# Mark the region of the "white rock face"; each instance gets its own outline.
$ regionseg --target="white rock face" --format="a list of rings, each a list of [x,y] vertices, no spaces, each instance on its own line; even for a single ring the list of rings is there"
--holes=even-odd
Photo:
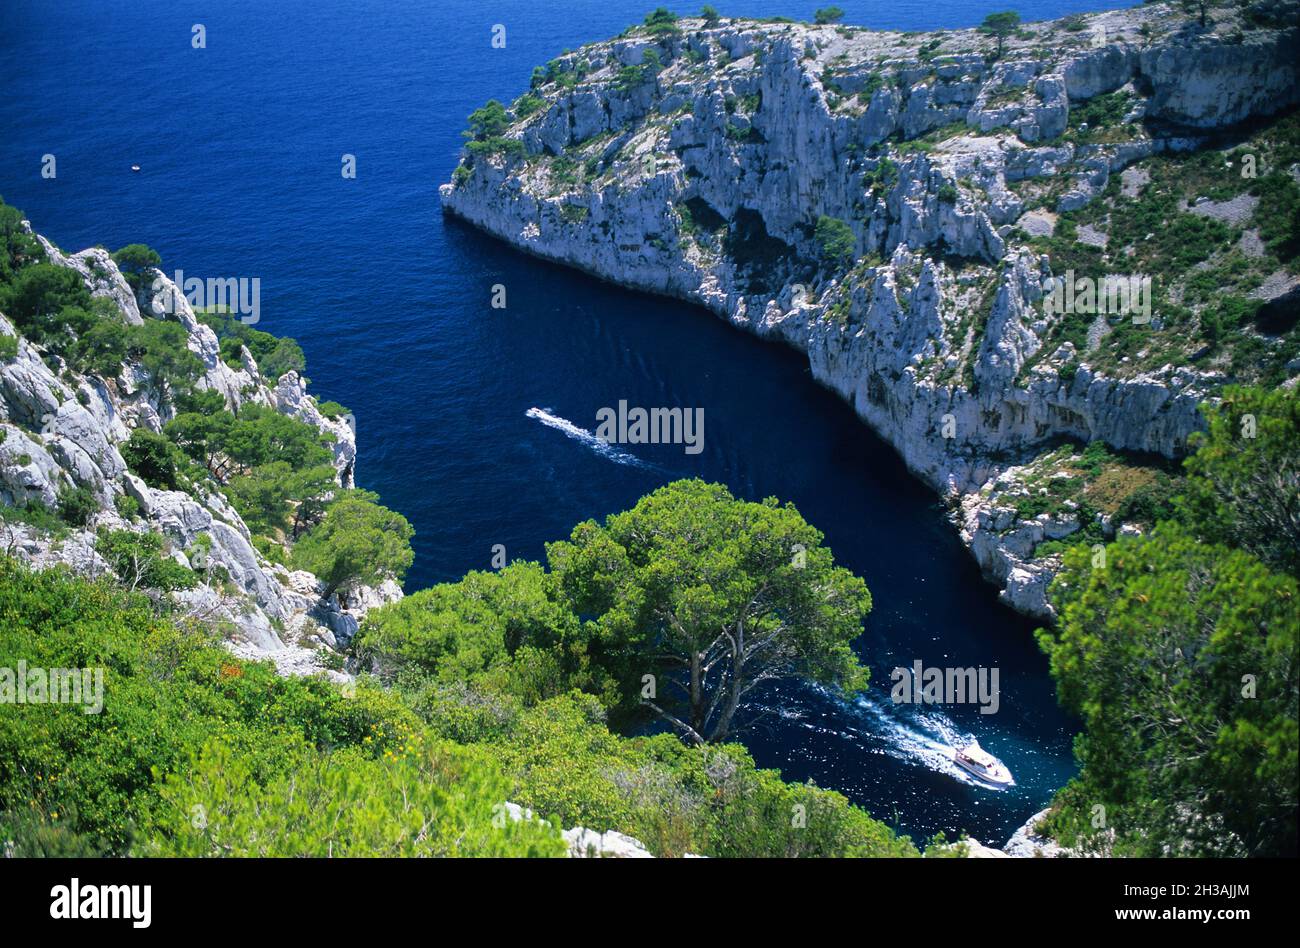
[[[639,840],[613,830],[602,833],[579,826],[564,830],[560,833],[568,845],[568,857],[573,858],[655,858]],[[507,801],[505,807],[510,819],[515,821],[536,819],[535,814],[531,810]],[[695,858],[688,854],[686,858]]]
[[[127,365],[118,381],[80,376],[20,336],[15,357],[0,362],[0,504],[22,508],[35,501],[53,510],[68,487],[92,490],[101,508],[86,526],[55,540],[24,524],[0,522],[0,547],[41,569],[61,562],[91,577],[111,572],[93,548],[97,526],[160,533],[172,557],[206,577],[200,587],[175,594],[187,614],[229,623],[237,630],[229,646],[243,657],[272,659],[283,673],[320,672],[319,649],[346,646],[368,609],[401,598],[401,588],[391,581],[353,596],[347,610],[335,598],[321,600],[322,583],[309,572],[292,572],[267,561],[253,546],[249,529],[223,495],[213,491],[200,496],[151,488],[128,471],[118,448],[136,426],[159,432],[175,408],[149,391],[139,370]],[[169,278],[156,270],[146,272],[138,300],[106,251],[96,248],[68,256],[37,234],[50,262],[76,271],[92,294],[115,302],[125,323],[140,325],[143,311],[155,316],[166,312],[186,329],[188,345],[205,367],[197,387],[219,392],[233,411],[246,402],[264,404],[332,435],[335,466],[341,488],[355,485],[356,442],[351,420],[323,418],[300,376],[292,371],[277,381],[263,378],[250,356],[238,370],[224,364],[215,332],[201,322]],[[141,519],[127,523],[114,507],[123,496],[137,503]],[[17,336],[13,323],[0,314],[0,335]]]
[[[967,848],[967,858],[1010,858],[1010,854],[1006,852],[986,846],[972,839],[967,839],[962,841]]]
[[[961,31],[913,36],[791,24],[684,21],[682,33],[654,43],[642,37],[590,45],[557,60],[559,70],[579,72],[575,86],[542,86],[543,105],[505,133],[521,141],[526,158],[474,155],[440,191],[444,209],[525,251],[633,287],[698,303],[739,328],[782,341],[806,354],[814,378],[841,395],[864,421],[896,447],[912,471],[945,495],[970,495],[1009,466],[1061,437],[1105,442],[1114,448],[1177,457],[1201,422],[1197,408],[1221,380],[1175,366],[1117,378],[1094,371],[1071,346],[1042,351],[1053,322],[1041,309],[1048,262],[1011,241],[1026,207],[1013,186],[1031,179],[1062,181],[1057,210],[1077,208],[1104,192],[1112,175],[1155,153],[1199,147],[1197,133],[1282,109],[1300,98],[1295,66],[1300,35],[1292,13],[1282,28],[1248,31],[1246,40],[1185,27],[1161,7],[1099,13],[1086,22],[1102,42],[1060,42],[1061,24],[1034,24],[1034,37],[991,64],[978,34]],[[962,536],[1013,607],[1044,617],[1052,564],[1033,564],[963,506]],[[1077,102],[1124,88],[1135,97],[1131,140],[1082,146],[1060,137]],[[825,276],[814,224],[824,215],[849,223],[859,262],[848,272]],[[665,68],[630,85],[621,70],[653,47]],[[916,149],[894,147],[935,129],[948,130]],[[932,37],[940,52],[926,62],[916,54]]]
[[[108,298],[114,302],[122,313],[124,321],[133,326],[143,323],[134,293],[109,253],[102,248],[90,248],[68,257],[42,236],[35,233],[36,238],[44,249],[51,263],[76,270],[82,277],[93,296]]]
[[[1079,855],[1057,843],[1052,839],[1038,835],[1034,828],[1037,823],[1046,816],[1049,811],[1045,809],[1029,818],[1013,835],[1003,848],[1003,854],[1019,858],[1056,858]]]
[[[334,436],[334,461],[342,488],[351,488],[355,486],[354,476],[356,457],[355,433],[350,415],[347,419],[328,419],[319,412],[315,399],[307,394],[307,385],[297,372],[291,371],[280,378],[269,396],[269,401],[277,411],[306,423]]]

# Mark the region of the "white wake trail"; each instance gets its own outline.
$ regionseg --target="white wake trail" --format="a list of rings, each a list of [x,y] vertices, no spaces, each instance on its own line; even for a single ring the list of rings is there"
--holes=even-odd
[[[877,740],[885,754],[908,763],[918,764],[946,774],[967,783],[975,783],[974,779],[953,761],[953,750],[969,743],[972,737],[960,731],[943,712],[915,710],[909,713],[899,706],[885,703],[875,698],[863,695],[853,700],[852,705],[867,721],[869,727],[863,736]]]
[[[620,451],[591,432],[562,417],[555,415],[544,409],[532,406],[525,412],[526,416],[563,433],[568,437],[584,444],[607,459],[617,463],[649,470],[658,470],[655,466],[641,460],[630,454]]]

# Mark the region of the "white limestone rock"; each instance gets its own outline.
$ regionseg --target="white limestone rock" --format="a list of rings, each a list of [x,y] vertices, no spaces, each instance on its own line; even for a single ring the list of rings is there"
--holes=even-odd
[[[581,147],[585,134],[612,132],[574,184],[556,185],[545,155],[530,163],[476,158],[471,173],[439,189],[444,209],[524,250],[626,286],[696,302],[739,327],[806,352],[813,377],[848,400],[860,417],[896,447],[912,471],[945,494],[969,495],[1009,465],[1059,437],[1104,441],[1115,448],[1177,457],[1201,422],[1196,408],[1219,381],[1175,367],[1118,378],[1096,373],[1072,347],[1044,357],[1040,350],[1052,323],[1041,309],[1042,284],[1052,273],[1011,236],[1026,207],[1011,185],[1033,179],[1068,181],[1057,208],[1080,208],[1132,164],[1157,153],[1200,147],[1195,135],[1154,136],[1138,121],[1145,116],[1204,130],[1275,111],[1297,100],[1294,16],[1277,29],[1249,29],[1244,44],[1230,36],[1235,14],[1215,12],[1226,25],[1203,34],[1171,29],[1164,9],[1140,8],[1085,16],[1094,44],[1012,40],[1004,60],[988,63],[982,38],[971,30],[935,34],[943,54],[922,63],[915,52],[930,38],[794,24],[733,23],[702,31],[686,22],[684,38],[658,44],[664,72],[630,96],[615,84],[618,66],[639,61],[652,42],[644,37],[594,44],[568,56],[590,59],[592,69],[573,89],[543,93],[546,107],[506,133],[523,138],[527,149]],[[1126,140],[1087,145],[1050,141],[1066,130],[1071,105],[1120,88],[1134,95]],[[712,232],[682,232],[679,208],[691,202],[731,223],[741,219],[784,255],[757,272],[731,256]],[[1051,567],[1029,562],[1008,548],[973,552],[1019,608],[1043,616]],[[849,222],[859,253],[886,261],[826,280],[801,263],[818,255],[812,224],[823,214]],[[964,313],[980,301],[972,279],[996,289],[981,333],[973,343],[957,337]],[[923,147],[899,151],[889,138],[914,138],[939,127],[946,130]],[[940,436],[947,417],[955,423],[956,437]],[[1140,175],[1127,175],[1125,187],[1140,187]]]
[[[584,827],[579,826],[564,830],[560,833],[568,846],[567,855],[571,858],[655,858],[639,840],[613,830],[598,832]],[[512,802],[506,802],[504,806],[510,819],[516,821],[537,819],[533,811]]]
[[[1048,810],[1044,809],[1030,817],[1012,836],[1003,848],[1004,854],[1019,858],[1056,858],[1077,855],[1070,850],[1061,846],[1053,839],[1039,835],[1034,827],[1048,814]]]
[[[63,492],[74,485],[91,489],[100,507],[87,524],[57,538],[20,523],[0,523],[0,539],[8,550],[40,569],[61,562],[84,574],[98,576],[111,571],[94,550],[96,527],[158,532],[167,539],[169,555],[200,573],[200,585],[173,595],[183,612],[210,622],[228,623],[235,631],[231,647],[245,657],[269,656],[285,674],[318,671],[317,649],[346,646],[368,609],[402,597],[395,581],[359,591],[345,610],[335,597],[321,601],[322,583],[309,573],[294,573],[266,562],[253,546],[247,525],[219,491],[201,487],[196,494],[153,489],[127,470],[119,448],[136,426],[157,432],[175,412],[174,406],[151,387],[138,367],[127,365],[114,381],[82,376],[19,336],[15,356],[0,363],[0,504],[22,507],[34,502],[54,510]],[[198,386],[220,392],[231,411],[248,402],[264,404],[332,435],[338,482],[344,488],[355,486],[355,420],[323,418],[303,379],[292,371],[279,380],[266,380],[246,351],[239,369],[224,364],[216,334],[200,321],[170,278],[156,269],[145,272],[138,300],[106,251],[96,248],[68,256],[37,235],[51,263],[75,270],[92,293],[115,302],[125,323],[140,324],[144,313],[176,320],[187,331],[187,344],[205,367]],[[135,502],[139,519],[124,522],[114,507],[124,495]],[[0,335],[17,336],[14,326],[0,314]]]

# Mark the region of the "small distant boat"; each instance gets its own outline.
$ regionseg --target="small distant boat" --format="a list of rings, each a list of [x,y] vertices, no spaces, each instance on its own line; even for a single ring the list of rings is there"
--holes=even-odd
[[[141,172],[141,166],[137,164],[133,164],[131,167],[131,172]]]
[[[953,752],[953,757],[956,764],[986,783],[1000,787],[1012,786],[1014,782],[1009,770],[1003,763],[980,747],[977,741],[972,741],[970,744]]]

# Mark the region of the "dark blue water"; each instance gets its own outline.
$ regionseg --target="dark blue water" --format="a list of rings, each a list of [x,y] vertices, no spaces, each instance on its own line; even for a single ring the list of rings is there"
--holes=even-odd
[[[651,0],[329,3],[292,0],[41,2],[5,1],[0,15],[0,193],[64,248],[146,242],[189,275],[261,278],[262,329],[301,340],[316,394],[350,406],[359,420],[359,481],[408,516],[418,530],[410,590],[488,566],[493,544],[504,544],[510,556],[535,558],[577,522],[624,508],[667,479],[696,475],[725,482],[741,496],[791,499],[826,535],[839,560],[867,579],[876,601],[860,648],[882,684],[895,664],[995,666],[1001,669],[1002,710],[984,717],[970,707],[920,716],[842,704],[793,683],[763,697],[763,720],[747,741],[760,763],[840,791],[911,834],[965,831],[998,844],[1071,775],[1071,722],[1059,712],[1029,624],[998,605],[928,493],[838,399],[816,387],[795,353],[748,338],[692,307],[631,294],[524,257],[440,215],[435,189],[454,168],[465,116],[491,96],[510,100],[526,87],[531,68],[569,47],[610,36],[643,17]],[[706,451],[693,458],[676,449],[631,449],[654,468],[620,464],[524,414],[536,406],[593,430],[596,410],[623,399],[634,405],[704,406]],[[904,29],[971,26],[989,11],[961,0],[905,0],[884,4],[841,1],[850,23]],[[1019,785],[1002,794],[960,782],[938,759],[944,742],[972,733],[1010,765]],[[723,14],[808,17],[816,4],[778,0],[727,0]],[[1048,0],[1018,6],[1027,19],[1106,7],[1104,0]],[[494,283],[508,286],[508,310],[488,307]],[[489,47],[494,23],[507,25],[507,49]],[[190,48],[193,23],[207,26],[207,49]],[[344,153],[357,156],[357,180],[339,176]],[[57,156],[57,179],[39,177],[46,152]]]

